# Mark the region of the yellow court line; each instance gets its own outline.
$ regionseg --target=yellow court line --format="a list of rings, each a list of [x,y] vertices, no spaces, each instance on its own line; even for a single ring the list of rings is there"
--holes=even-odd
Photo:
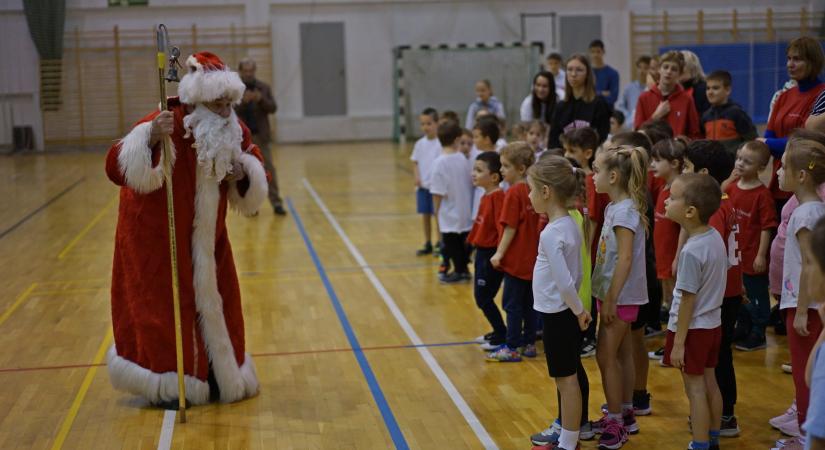
[[[108,210],[115,202],[119,196],[115,195],[98,213],[66,246],[58,255],[58,259],[64,259],[65,257],[74,247],[103,217]]]
[[[37,286],[36,282],[30,285],[24,292],[20,294],[11,306],[6,309],[0,317],[0,325],[2,325],[11,315],[15,310],[19,308],[26,299],[30,296],[33,291]]]
[[[111,344],[113,337],[111,330],[108,331],[99,348],[91,366],[88,370],[77,394],[62,424],[58,434],[52,446],[52,450],[57,450],[61,449],[83,402],[99,366],[102,362],[108,349]]]
[[[100,292],[104,288],[100,288],[90,289],[76,289],[54,290],[50,290],[38,291],[33,295],[40,296],[52,296],[69,295],[73,295],[92,294]]]

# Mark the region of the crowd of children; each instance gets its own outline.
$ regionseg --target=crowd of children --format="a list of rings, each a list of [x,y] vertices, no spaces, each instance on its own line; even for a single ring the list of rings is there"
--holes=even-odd
[[[778,295],[787,330],[795,394],[793,407],[768,422],[793,438],[776,441],[777,449],[825,448],[825,352],[821,351],[825,306],[825,205],[820,194],[825,178],[825,133],[794,130],[778,165],[777,187],[793,195],[779,219],[773,195],[760,177],[771,162],[771,148],[761,140],[746,113],[730,99],[732,76],[720,70],[706,77],[707,111],[698,114],[692,92],[678,83],[686,65],[683,52],[671,51],[658,58],[655,80],[633,106],[635,132],[622,129],[624,115],[613,113],[610,127],[586,125],[551,129],[562,122],[535,120],[513,126],[514,142],[504,143],[503,111],[487,80],[480,81],[463,130],[456,113],[425,109],[419,117],[422,134],[413,151],[418,212],[422,215],[425,244],[417,253],[443,256],[438,280],[448,285],[473,281],[473,297],[492,330],[477,339],[489,362],[516,362],[537,356],[536,342],[541,339],[550,377],[556,381],[559,414],[548,428],[529,437],[537,448],[575,450],[581,441],[598,437],[599,449],[619,449],[641,428],[636,418],[653,412],[647,387],[648,355],[643,338],[665,333],[665,346],[649,356],[680,370],[690,409],[691,449],[718,449],[720,439],[741,433],[734,410],[738,392],[731,348],[749,351],[765,348],[772,294]],[[561,109],[576,123],[582,111],[564,109],[577,101],[604,121],[602,97],[583,98],[593,81],[586,57],[571,57]],[[605,398],[601,419],[589,421],[589,381],[580,359],[596,354]],[[770,244],[779,227],[781,251]],[[503,315],[494,299],[501,289]],[[437,227],[436,240],[430,227],[433,217]],[[560,144],[561,148],[544,148],[547,142]],[[772,285],[775,272],[779,274],[778,289]]]

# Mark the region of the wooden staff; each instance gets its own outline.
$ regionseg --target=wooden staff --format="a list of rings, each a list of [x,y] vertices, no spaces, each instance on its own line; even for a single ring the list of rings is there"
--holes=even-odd
[[[172,156],[170,151],[171,145],[169,136],[164,136],[161,141],[164,174],[166,186],[167,212],[171,269],[175,334],[176,360],[179,396],[178,397],[178,407],[180,423],[186,423],[186,400],[185,391],[182,334],[177,255],[176,233],[172,176]],[[165,73],[168,41],[167,31],[165,25],[160,24],[157,29],[157,56],[160,108],[164,110],[167,106],[166,85],[167,78]],[[177,58],[178,49],[173,48],[172,57]],[[174,68],[174,60],[170,66]]]

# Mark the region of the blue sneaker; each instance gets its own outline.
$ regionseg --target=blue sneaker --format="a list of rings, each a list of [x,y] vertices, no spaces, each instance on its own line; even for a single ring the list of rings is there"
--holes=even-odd
[[[531,436],[531,441],[533,445],[540,446],[550,446],[559,442],[561,429],[560,420],[557,418],[548,428]]]
[[[492,362],[520,362],[522,359],[518,352],[510,349],[505,345],[503,345],[497,350],[487,354],[486,360]]]

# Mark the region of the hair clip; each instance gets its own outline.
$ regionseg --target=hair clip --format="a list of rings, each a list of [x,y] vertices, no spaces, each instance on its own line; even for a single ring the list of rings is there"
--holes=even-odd
[[[813,170],[816,164],[813,160],[809,162],[808,166],[808,170]]]

